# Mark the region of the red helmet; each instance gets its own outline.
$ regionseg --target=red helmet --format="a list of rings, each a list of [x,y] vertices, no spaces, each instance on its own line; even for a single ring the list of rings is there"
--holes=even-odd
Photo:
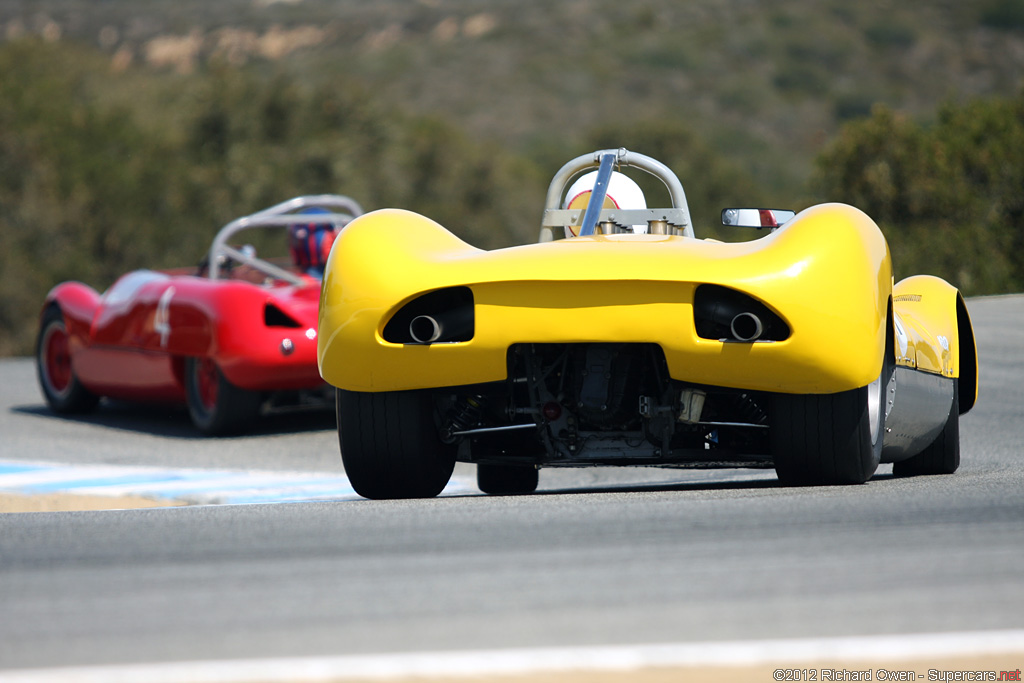
[[[311,274],[321,276],[332,246],[336,236],[335,226],[330,223],[322,223],[308,222],[289,225],[289,244],[292,258],[295,265],[302,270]],[[330,214],[327,210],[316,207],[301,210],[300,214]]]

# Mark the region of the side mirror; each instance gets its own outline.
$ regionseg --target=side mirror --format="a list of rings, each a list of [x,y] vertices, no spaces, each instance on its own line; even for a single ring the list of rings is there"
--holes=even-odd
[[[760,229],[765,228],[776,229],[796,216],[794,211],[786,210],[745,208],[740,209],[730,208],[723,210],[721,216],[722,224],[728,226],[755,228]]]

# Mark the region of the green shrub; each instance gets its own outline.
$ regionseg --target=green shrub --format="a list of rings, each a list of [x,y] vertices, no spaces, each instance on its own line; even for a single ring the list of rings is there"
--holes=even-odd
[[[877,107],[870,118],[847,124],[833,143],[819,156],[813,185],[819,201],[843,201],[859,207],[876,220],[888,239],[898,277],[921,272],[935,274],[952,282],[968,294],[987,294],[1020,290],[1024,285],[1024,199],[1019,189],[1024,185],[1024,96],[1014,99],[975,100],[962,105],[948,104],[941,109],[936,124],[926,127],[885,107]]]

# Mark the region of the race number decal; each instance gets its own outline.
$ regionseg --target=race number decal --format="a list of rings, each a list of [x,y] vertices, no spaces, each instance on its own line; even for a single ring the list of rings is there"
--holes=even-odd
[[[170,302],[176,291],[174,286],[169,286],[161,296],[158,303],[154,320],[154,330],[160,334],[160,347],[166,347],[168,342],[168,338],[171,331],[169,311]]]

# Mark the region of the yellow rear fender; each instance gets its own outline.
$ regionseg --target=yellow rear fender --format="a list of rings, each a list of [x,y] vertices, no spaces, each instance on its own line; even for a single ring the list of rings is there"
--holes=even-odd
[[[959,379],[959,392],[960,412],[965,413],[975,404],[978,388],[977,353],[973,327],[963,298],[957,289],[940,278],[926,275],[907,277],[895,285],[893,292],[896,364],[920,371]]]

